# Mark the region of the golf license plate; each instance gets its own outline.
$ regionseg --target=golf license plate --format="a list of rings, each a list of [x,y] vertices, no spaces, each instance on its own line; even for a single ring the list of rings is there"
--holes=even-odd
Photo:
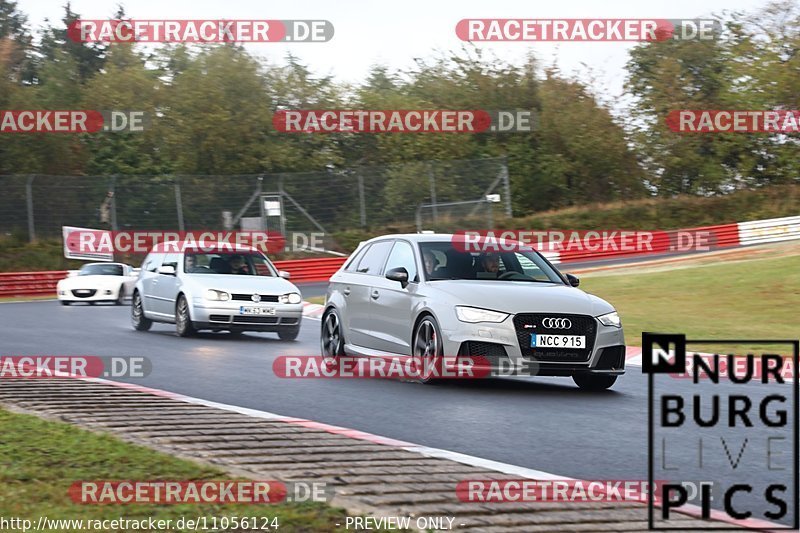
[[[530,348],[558,348],[581,349],[585,348],[586,344],[586,338],[582,335],[564,335],[542,334],[531,334]]]
[[[240,306],[240,315],[275,315],[275,307],[256,307]]]

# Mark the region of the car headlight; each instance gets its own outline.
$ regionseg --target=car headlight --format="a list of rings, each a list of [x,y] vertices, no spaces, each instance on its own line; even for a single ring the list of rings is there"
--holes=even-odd
[[[285,303],[294,304],[298,304],[302,302],[302,296],[298,293],[290,293],[279,296],[279,303],[287,304]]]
[[[212,289],[207,289],[204,295],[206,300],[219,301],[228,301],[230,298],[230,294],[226,292]]]
[[[617,312],[612,312],[596,317],[603,325],[608,326],[617,327],[621,327],[621,321],[619,316]]]
[[[464,306],[456,306],[455,308],[457,317],[460,321],[472,323],[483,322],[493,322],[498,323],[504,321],[509,316],[508,314],[490,310]]]

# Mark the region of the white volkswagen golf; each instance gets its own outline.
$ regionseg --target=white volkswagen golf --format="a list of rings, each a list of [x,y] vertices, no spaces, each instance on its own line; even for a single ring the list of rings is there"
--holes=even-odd
[[[234,334],[244,331],[276,332],[282,340],[294,340],[299,332],[302,315],[302,297],[297,287],[288,281],[289,274],[276,269],[269,259],[258,250],[244,246],[237,246],[211,251],[204,250],[191,243],[165,243],[150,252],[143,263],[132,297],[132,324],[135,330],[148,331],[154,322],[175,323],[178,336],[192,336],[197,330],[228,331]]]

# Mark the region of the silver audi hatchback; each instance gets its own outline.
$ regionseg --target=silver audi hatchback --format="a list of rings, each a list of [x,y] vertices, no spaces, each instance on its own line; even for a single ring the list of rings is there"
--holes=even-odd
[[[465,243],[462,236],[442,234],[404,234],[382,236],[362,243],[338,271],[330,278],[321,330],[321,350],[324,357],[333,358],[345,355],[384,357],[413,356],[427,360],[449,356],[471,356],[490,367],[493,375],[571,376],[579,387],[592,390],[607,389],[624,373],[625,359],[624,335],[618,314],[607,301],[576,288],[580,282],[575,276],[560,273],[544,256],[527,246],[509,241],[481,241]]]

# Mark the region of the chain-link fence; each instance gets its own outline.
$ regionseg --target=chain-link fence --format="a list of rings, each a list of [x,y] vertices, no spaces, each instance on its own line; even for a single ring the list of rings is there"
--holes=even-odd
[[[26,236],[30,239],[60,237],[62,225],[120,230],[192,230],[235,229],[241,227],[243,221],[264,220],[263,199],[278,196],[283,203],[283,228],[287,231],[317,231],[332,233],[353,229],[412,228],[418,223],[420,211],[425,213],[425,229],[440,229],[436,224],[448,225],[472,219],[487,223],[486,195],[500,195],[500,200],[491,211],[507,216],[511,214],[510,187],[505,159],[493,159],[419,162],[375,167],[358,167],[317,172],[249,175],[189,176],[85,176],[20,175],[0,176],[0,234]],[[469,202],[469,209],[453,210],[461,202]]]

